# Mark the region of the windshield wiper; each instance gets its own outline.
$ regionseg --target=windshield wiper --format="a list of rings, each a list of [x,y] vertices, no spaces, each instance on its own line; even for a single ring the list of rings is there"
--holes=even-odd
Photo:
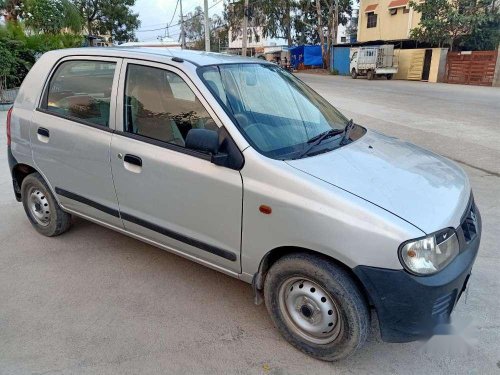
[[[355,126],[353,119],[350,119],[347,124],[345,128],[345,133],[340,143],[341,145],[345,145],[349,139],[350,137],[350,135]]]
[[[318,145],[324,140],[330,137],[340,134],[341,134],[345,131],[342,129],[331,129],[327,131],[319,134],[313,137],[306,142],[311,145],[304,150],[298,157],[299,159],[303,157],[309,153],[314,147]]]

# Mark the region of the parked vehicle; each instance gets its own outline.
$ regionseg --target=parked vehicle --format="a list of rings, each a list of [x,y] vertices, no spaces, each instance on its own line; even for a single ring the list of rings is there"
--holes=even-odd
[[[74,214],[172,252],[252,284],[257,304],[264,301],[273,321],[286,340],[303,352],[323,360],[336,360],[348,356],[363,345],[369,332],[371,307],[377,311],[383,341],[402,342],[430,337],[438,324],[446,323],[466,286],[479,247],[482,222],[466,174],[455,163],[409,143],[370,130],[349,120],[305,84],[273,63],[241,57],[184,51],[108,48],[104,50],[84,49],[54,51],[44,54],[27,75],[7,122],[8,158],[15,196],[22,203],[32,227],[45,236],[58,236],[69,229]]]
[[[351,48],[350,53],[350,66],[351,76],[354,80],[359,76],[366,76],[370,81],[376,77],[384,76],[388,79],[392,79],[394,74],[396,74],[398,70],[397,60],[394,55],[394,45],[381,45],[379,46],[371,46],[355,48]]]

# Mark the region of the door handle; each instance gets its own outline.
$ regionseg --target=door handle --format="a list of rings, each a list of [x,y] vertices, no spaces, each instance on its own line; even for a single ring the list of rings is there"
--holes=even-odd
[[[125,162],[138,166],[142,166],[142,160],[141,158],[134,155],[128,154],[127,153],[124,157],[124,162]]]
[[[41,127],[40,126],[37,130],[37,137],[39,141],[44,143],[48,143],[50,135],[50,133],[48,129]]]
[[[125,169],[126,169],[131,172],[136,173],[140,173],[142,169],[142,159],[139,157],[134,155],[128,154],[126,154],[123,159],[124,163],[123,162]]]

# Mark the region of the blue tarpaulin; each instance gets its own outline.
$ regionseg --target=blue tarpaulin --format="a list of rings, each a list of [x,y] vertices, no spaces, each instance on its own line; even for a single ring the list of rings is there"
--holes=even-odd
[[[304,46],[304,65],[309,66],[323,66],[323,64],[321,46],[317,46],[316,45],[312,46]]]
[[[322,57],[321,46],[317,45],[303,45],[291,48],[290,47],[290,52],[291,64],[295,70],[302,62],[304,66],[316,66],[321,67],[323,64]]]

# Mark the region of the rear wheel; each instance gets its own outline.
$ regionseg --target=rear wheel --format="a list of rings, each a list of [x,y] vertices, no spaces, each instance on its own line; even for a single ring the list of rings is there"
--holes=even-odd
[[[387,80],[391,80],[393,78],[393,74],[387,74],[386,76]]]
[[[358,75],[355,68],[353,68],[351,72],[351,77],[354,79],[356,79]]]
[[[350,355],[363,345],[368,335],[370,317],[368,307],[363,295],[349,274],[342,268],[323,257],[306,254],[291,254],[280,259],[272,267],[266,277],[264,291],[266,305],[273,321],[285,339],[298,349],[314,357],[322,360],[333,361],[341,359]]]
[[[22,200],[23,205],[28,218],[35,229],[40,233],[46,236],[56,236],[68,230],[71,224],[71,215],[63,211],[58,204],[47,185],[39,173],[33,173],[24,178],[21,188]]]
[[[375,76],[375,74],[373,70],[369,70],[367,73],[367,79],[369,80],[373,80]]]

